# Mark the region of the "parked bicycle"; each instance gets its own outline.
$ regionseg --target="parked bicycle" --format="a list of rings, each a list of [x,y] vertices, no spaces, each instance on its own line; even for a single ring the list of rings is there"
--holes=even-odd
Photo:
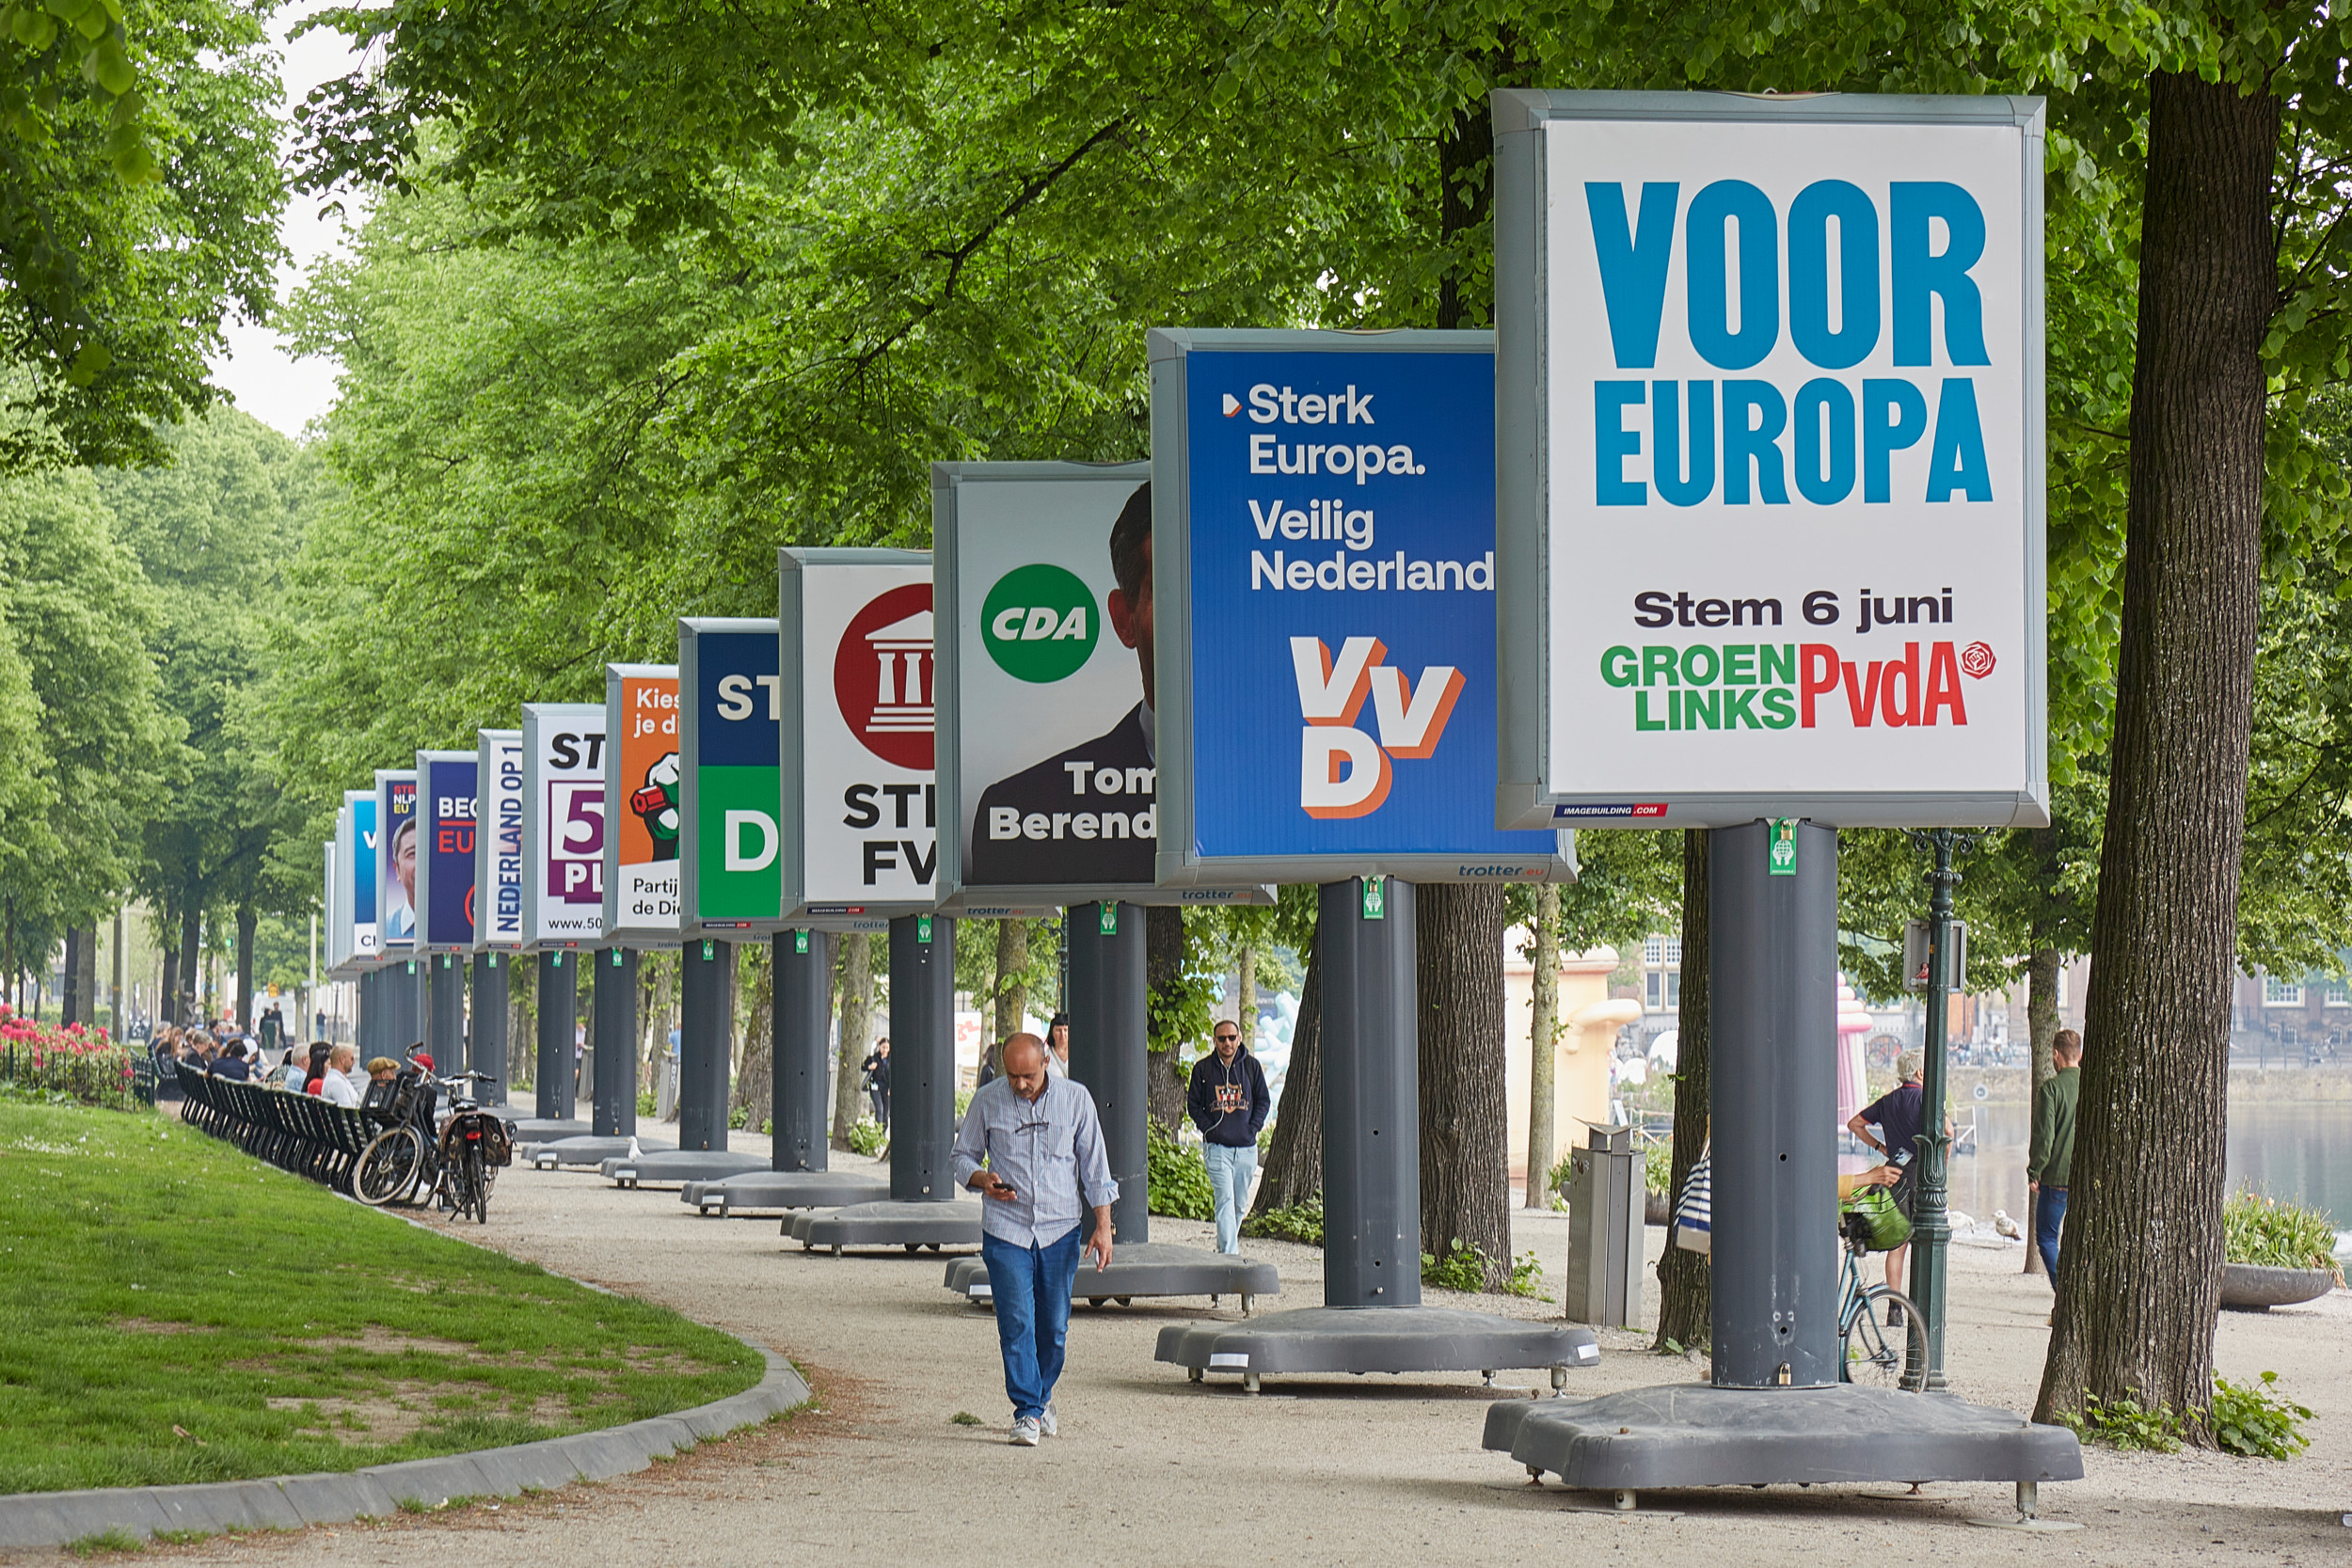
[[[1839,1213],[1839,1231],[1844,1251],[1838,1320],[1842,1381],[1888,1388],[1900,1387],[1905,1366],[1907,1326],[1918,1322],[1915,1307],[1906,1294],[1883,1284],[1864,1286],[1864,1259],[1899,1244],[1911,1234],[1908,1220],[1881,1188],[1862,1188]]]
[[[367,1206],[411,1202],[436,1191],[439,1178],[439,1151],[433,1110],[437,1080],[415,1060],[413,1048],[400,1073],[389,1082],[371,1084],[359,1111],[381,1127],[356,1162],[352,1185],[353,1195]]]
[[[444,1211],[453,1211],[461,1221],[470,1213],[478,1223],[487,1224],[487,1206],[497,1169],[512,1163],[512,1140],[505,1121],[481,1106],[474,1096],[474,1085],[499,1082],[489,1075],[470,1070],[440,1080],[452,1088],[451,1115],[442,1126],[438,1141],[439,1183],[436,1196]]]

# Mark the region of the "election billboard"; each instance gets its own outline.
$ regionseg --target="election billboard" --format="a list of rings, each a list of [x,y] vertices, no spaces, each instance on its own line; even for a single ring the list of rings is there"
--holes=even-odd
[[[773,619],[686,619],[679,622],[681,877],[686,929],[708,932],[752,932],[780,928],[782,887],[779,764],[782,705],[778,657],[778,622]]]
[[[779,751],[783,878],[781,919],[791,926],[844,929],[879,929],[892,915],[930,911],[935,905],[937,802],[934,785],[933,609],[930,555],[925,550],[788,548],[779,551]]]
[[[1154,604],[1143,612],[1153,629],[1158,699],[1159,881],[1178,886],[1241,878],[1282,882],[1388,874],[1417,881],[1563,880],[1573,878],[1572,841],[1552,832],[1496,829],[1495,419],[1492,339],[1488,333],[1154,330],[1151,335]]]
[[[680,932],[680,784],[678,671],[675,665],[607,665],[605,847],[603,920],[606,941],[624,946],[673,945]]]
[[[346,791],[345,806],[338,821],[344,869],[343,890],[346,941],[346,961],[363,968],[373,966],[382,957],[376,901],[377,866],[376,798],[373,790]]]
[[[2046,824],[2042,246],[2043,107],[2039,99],[1839,96],[1774,100],[1693,95],[1502,91],[1495,95],[1502,624],[1506,663],[1498,820],[1518,824],[1668,827],[1800,816],[1845,826]]]
[[[414,872],[420,953],[469,953],[474,945],[478,753],[470,751],[428,751],[416,753],[418,794],[416,810],[420,824]]]
[[[536,950],[596,946],[601,941],[604,874],[606,711],[598,704],[526,704],[522,710],[525,854],[524,927],[527,943]]]
[[[522,736],[520,731],[481,730],[477,732],[477,800],[475,945],[478,951],[520,952],[529,945],[524,925],[525,797]]]
[[[418,937],[416,875],[418,855],[417,779],[415,769],[375,770],[375,819],[377,824],[374,887],[380,954],[385,958],[405,958],[415,953]]]
[[[939,880],[944,912],[993,916],[1050,914],[1062,906],[1105,899],[1198,904],[1270,902],[1267,887],[1156,886],[1157,820],[1149,464],[937,463],[931,471],[938,611],[938,691]]]

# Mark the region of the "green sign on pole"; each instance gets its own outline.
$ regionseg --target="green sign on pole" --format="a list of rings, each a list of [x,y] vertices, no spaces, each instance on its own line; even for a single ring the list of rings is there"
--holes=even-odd
[[[797,930],[793,933],[794,939],[794,950],[797,955],[806,955],[810,950],[810,933],[805,930]]]
[[[1366,920],[1385,919],[1385,877],[1367,877],[1362,880],[1362,917]]]
[[[1117,902],[1105,899],[1100,905],[1099,930],[1101,935],[1107,937],[1118,935],[1118,907]]]
[[[1794,876],[1797,868],[1797,856],[1795,833],[1796,820],[1792,818],[1771,819],[1768,850],[1768,876]]]
[[[932,917],[929,915],[918,915],[916,923],[916,935],[918,943],[929,944],[932,939]]]

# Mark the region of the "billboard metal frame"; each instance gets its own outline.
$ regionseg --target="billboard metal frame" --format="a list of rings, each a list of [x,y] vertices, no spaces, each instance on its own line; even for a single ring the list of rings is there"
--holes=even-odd
[[[1041,483],[1075,481],[1130,480],[1137,485],[1152,478],[1151,463],[1033,462],[938,462],[931,466],[932,511],[937,687],[952,699],[937,705],[935,771],[941,829],[938,879],[941,913],[996,918],[1047,918],[1068,906],[1109,900],[1137,904],[1208,907],[1272,904],[1275,893],[1269,886],[1162,886],[1151,883],[1095,883],[966,885],[961,862],[962,823],[961,731],[962,727],[959,499],[963,485],[995,483]]]
[[[1520,857],[1473,850],[1484,875],[1461,876],[1464,853],[1373,854],[1356,851],[1284,856],[1205,857],[1194,852],[1192,664],[1188,362],[1192,351],[1339,354],[1493,354],[1492,332],[1414,329],[1365,332],[1287,329],[1153,329],[1148,337],[1152,396],[1154,615],[1158,681],[1159,880],[1162,889],[1239,881],[1317,883],[1356,876],[1394,876],[1413,882],[1567,882],[1576,879],[1573,831],[1561,830],[1551,857]]]
[[[1781,98],[1695,92],[1512,90],[1493,92],[1498,490],[1499,741],[1498,825],[1641,828],[1732,825],[1762,817],[1805,817],[1840,826],[2042,826],[2048,823],[2045,519],[2043,171],[2045,107],[2041,98],[1846,94]],[[1549,239],[1545,223],[1549,172],[1544,126],[1564,119],[1672,123],[1978,126],[2020,129],[2024,295],[2019,315],[2026,409],[2024,475],[2026,786],[2020,792],[1722,792],[1652,796],[1553,793],[1546,777],[1551,745],[1549,392]]]

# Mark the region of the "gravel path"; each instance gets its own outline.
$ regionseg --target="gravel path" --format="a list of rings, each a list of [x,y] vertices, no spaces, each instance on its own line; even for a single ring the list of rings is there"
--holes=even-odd
[[[779,1240],[773,1220],[698,1218],[669,1192],[621,1193],[590,1173],[513,1171],[500,1183],[490,1227],[466,1232],[570,1275],[663,1302],[790,1354],[818,1388],[823,1408],[621,1481],[425,1518],[157,1550],[191,1560],[336,1565],[511,1562],[533,1568],[867,1562],[1539,1562],[1554,1568],[1566,1557],[1749,1565],[1883,1561],[1898,1554],[1957,1554],[1971,1561],[2341,1561],[2351,1552],[2352,1296],[2342,1291],[2305,1308],[2223,1317],[2218,1354],[2225,1376],[2279,1370],[2289,1395],[2317,1411],[2312,1452],[2291,1464],[2089,1451],[2086,1481],[2045,1488],[2044,1513],[2089,1527],[2064,1537],[1973,1530],[1962,1519],[2008,1513],[2007,1486],[1936,1486],[1932,1501],[1881,1501],[1858,1488],[1644,1495],[1643,1503],[1683,1515],[1617,1517],[1571,1510],[1566,1493],[1526,1489],[1517,1465],[1478,1447],[1487,1391],[1472,1378],[1355,1379],[1242,1395],[1231,1381],[1196,1387],[1150,1358],[1159,1326],[1206,1315],[1205,1302],[1077,1311],[1059,1403],[1065,1434],[1034,1451],[1009,1448],[991,1318],[944,1291],[937,1255],[829,1258]],[[2047,1287],[2019,1274],[2020,1250],[1956,1246],[1950,1359],[1957,1392],[2019,1409],[2030,1404],[2046,1340]],[[1699,1377],[1696,1362],[1647,1354],[1645,1337],[1607,1331],[1601,1367],[1571,1374],[1571,1396]],[[1286,1292],[1272,1307],[1320,1303],[1319,1253],[1285,1243],[1244,1243],[1281,1266]],[[1520,1219],[1514,1243],[1537,1251],[1556,1281],[1567,1243],[1565,1215]],[[1556,1307],[1430,1293],[1430,1302],[1548,1317]],[[1152,1239],[1206,1244],[1207,1226],[1155,1218]],[[1535,1386],[1542,1373],[1502,1373],[1499,1384]]]

